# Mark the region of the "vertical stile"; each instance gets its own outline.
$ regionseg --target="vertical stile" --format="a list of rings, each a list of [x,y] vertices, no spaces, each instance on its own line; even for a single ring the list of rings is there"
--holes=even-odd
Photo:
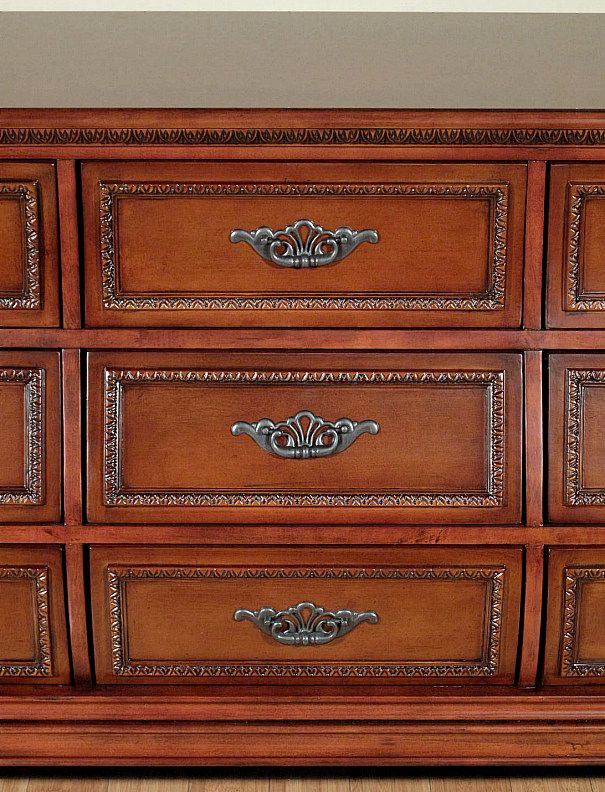
[[[540,330],[542,323],[542,276],[543,254],[544,218],[546,179],[546,163],[542,161],[529,161],[528,166],[526,204],[524,261],[523,320],[524,329]]]

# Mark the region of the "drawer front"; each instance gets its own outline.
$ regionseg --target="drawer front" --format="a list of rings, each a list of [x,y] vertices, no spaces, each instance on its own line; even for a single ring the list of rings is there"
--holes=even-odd
[[[553,327],[605,327],[605,165],[572,164],[552,166],[551,171],[550,206],[548,240],[548,326]]]
[[[601,547],[579,548],[551,548],[549,552],[548,581],[548,605],[547,632],[544,677],[545,684],[604,684],[605,677],[605,548]]]
[[[605,454],[603,446],[603,427],[605,418],[605,354],[565,354],[550,356],[549,435],[550,439],[549,462],[549,517],[554,522],[592,523],[605,522]]]
[[[51,164],[15,162],[0,162],[0,326],[15,327],[55,326],[59,325],[57,225],[55,170]]]
[[[519,326],[520,316],[526,166],[509,164],[251,163],[214,163],[102,162],[83,165],[87,323],[92,326],[146,325],[151,326],[310,326]]]
[[[287,522],[371,522],[379,517],[382,522],[514,522],[520,519],[520,357],[515,354],[351,354],[258,354],[143,352],[92,352],[89,356],[89,420],[88,513],[91,522],[254,522],[275,519]]]
[[[254,548],[244,550],[194,547],[96,547],[91,550],[91,575],[96,672],[98,683],[134,683],[282,682],[379,681],[422,683],[512,683],[514,679],[520,597],[521,553],[518,548],[426,548],[377,550],[365,548],[296,549]]]
[[[59,353],[47,351],[0,351],[0,522],[42,522],[59,521],[61,514],[61,445]]]
[[[31,547],[20,547],[0,545],[0,684],[28,683],[68,683],[70,678],[63,597],[62,554],[59,548],[40,545]]]

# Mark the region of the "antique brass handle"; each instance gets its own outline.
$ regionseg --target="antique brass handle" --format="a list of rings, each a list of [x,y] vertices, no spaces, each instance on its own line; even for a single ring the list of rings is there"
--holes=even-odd
[[[263,632],[282,644],[294,646],[321,645],[326,644],[345,635],[362,622],[377,623],[379,619],[378,615],[372,611],[357,612],[347,609],[328,611],[310,602],[302,602],[279,612],[269,607],[263,607],[255,611],[244,609],[236,610],[233,617],[235,621],[251,621]]]
[[[312,268],[324,266],[342,260],[363,242],[378,243],[379,237],[377,231],[370,229],[359,231],[346,227],[338,228],[334,231],[325,230],[310,220],[302,219],[283,229],[275,231],[267,227],[261,227],[252,231],[236,229],[231,232],[230,239],[233,244],[243,241],[249,244],[262,258],[279,266],[290,268]]]
[[[356,422],[344,417],[334,422],[327,421],[309,411],[301,411],[281,422],[275,423],[266,417],[254,423],[240,421],[233,424],[230,430],[234,436],[247,434],[266,452],[283,458],[294,459],[306,459],[332,456],[345,450],[363,433],[378,434],[380,425],[372,420]]]

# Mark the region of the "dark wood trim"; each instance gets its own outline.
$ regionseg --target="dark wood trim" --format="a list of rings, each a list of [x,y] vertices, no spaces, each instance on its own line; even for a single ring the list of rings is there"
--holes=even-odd
[[[60,232],[61,278],[62,306],[62,324],[64,328],[74,329],[81,327],[80,292],[80,271],[79,258],[77,189],[76,166],[73,160],[59,159],[57,163],[57,186]]]
[[[73,682],[76,686],[89,688],[92,684],[92,677],[88,639],[86,603],[86,591],[84,577],[84,553],[82,544],[70,543],[65,545],[65,560],[67,587],[68,626],[70,634],[70,640]]]
[[[518,687],[523,688],[534,688],[538,682],[537,678],[541,644],[542,596],[544,565],[544,547],[540,545],[527,545],[525,552],[525,567],[523,616],[521,640],[521,650],[518,679]]]
[[[519,723],[515,721],[480,723],[466,721],[454,724],[424,723],[298,723],[294,722],[230,724],[212,722],[182,723],[172,721],[154,723],[71,723],[0,725],[0,764],[7,765],[176,765],[312,765],[350,766],[355,765],[568,765],[605,763],[605,725],[601,723]]]
[[[2,328],[0,332],[0,348],[102,349],[122,349],[269,350],[337,350],[341,351],[380,350],[388,351],[439,350],[502,350],[527,351],[534,350],[605,351],[605,330],[545,330],[393,329],[261,329],[231,328],[169,329],[147,328],[95,329],[18,329]]]

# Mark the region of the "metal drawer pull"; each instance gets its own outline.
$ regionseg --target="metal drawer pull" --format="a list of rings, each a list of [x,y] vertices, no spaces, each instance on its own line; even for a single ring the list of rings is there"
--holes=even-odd
[[[275,423],[269,419],[264,418],[255,423],[237,422],[232,425],[231,431],[234,436],[245,434],[250,436],[264,451],[283,458],[294,459],[305,459],[332,456],[345,450],[363,433],[378,434],[380,425],[372,420],[356,422],[344,417],[334,422],[329,422],[309,411],[301,411],[281,422]]]
[[[317,645],[326,644],[345,635],[362,622],[377,623],[380,617],[373,611],[357,612],[345,608],[335,612],[327,611],[311,602],[303,602],[279,612],[269,607],[263,607],[256,611],[241,609],[234,612],[234,621],[250,621],[262,631],[282,644],[298,646]]]
[[[377,231],[370,229],[359,231],[346,227],[339,228],[334,231],[325,230],[311,220],[302,219],[281,230],[275,231],[265,226],[252,231],[236,229],[230,233],[231,243],[246,242],[264,259],[282,267],[293,268],[311,268],[325,266],[342,260],[364,241],[375,245],[380,239]]]

